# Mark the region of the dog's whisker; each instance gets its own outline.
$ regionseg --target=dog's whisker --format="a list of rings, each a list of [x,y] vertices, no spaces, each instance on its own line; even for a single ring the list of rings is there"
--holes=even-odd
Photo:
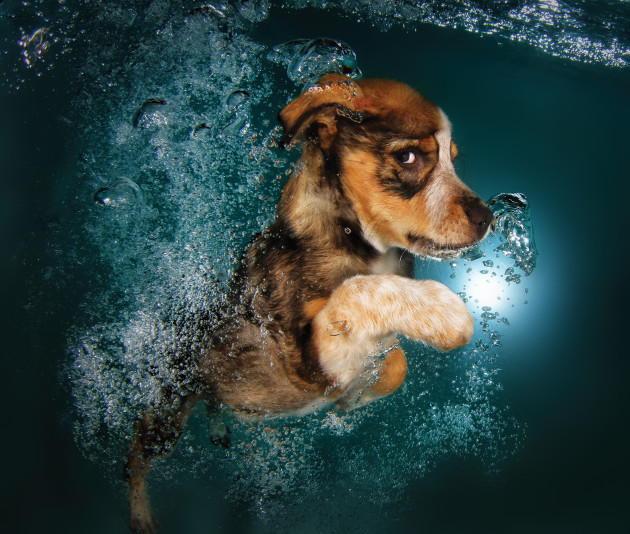
[[[405,258],[405,251],[403,250],[400,251],[398,259],[398,264],[399,268],[401,267],[403,263],[403,259]]]

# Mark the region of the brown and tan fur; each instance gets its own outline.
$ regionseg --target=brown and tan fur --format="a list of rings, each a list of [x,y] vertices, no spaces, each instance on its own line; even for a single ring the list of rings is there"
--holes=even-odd
[[[275,222],[247,248],[220,324],[208,334],[203,352],[194,356],[198,384],[185,395],[164,395],[164,406],[155,406],[138,421],[137,432],[127,463],[132,531],[154,532],[158,526],[149,505],[144,477],[154,456],[165,454],[175,445],[192,406],[199,400],[207,401],[213,441],[227,446],[230,438],[219,414],[225,408],[247,417],[271,417],[311,412],[328,404],[349,410],[395,391],[404,380],[407,369],[405,355],[396,342],[395,333],[447,351],[467,343],[473,334],[473,320],[460,298],[439,282],[413,279],[413,254],[441,258],[453,257],[485,236],[491,223],[491,211],[456,176],[452,162],[456,155],[449,121],[439,108],[403,83],[381,80],[355,80],[331,74],[285,107],[278,115],[285,130],[284,145],[303,139],[303,155],[283,190]]]

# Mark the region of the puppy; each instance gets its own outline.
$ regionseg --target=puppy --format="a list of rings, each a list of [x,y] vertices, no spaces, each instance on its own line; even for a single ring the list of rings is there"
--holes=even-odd
[[[356,80],[330,74],[282,109],[278,117],[284,129],[283,146],[302,140],[303,153],[279,200],[275,222],[248,246],[219,321],[210,331],[200,323],[205,349],[191,356],[194,379],[184,395],[168,392],[139,420],[126,467],[132,530],[147,533],[155,532],[158,524],[151,511],[144,478],[154,457],[168,453],[178,440],[192,405],[204,399],[211,418],[211,441],[229,446],[229,433],[220,415],[224,409],[246,417],[273,417],[307,413],[331,404],[347,411],[395,391],[406,377],[406,359],[394,336],[399,334],[447,351],[469,342],[473,332],[473,320],[460,298],[439,282],[413,279],[413,254],[440,259],[453,258],[485,236],[493,217],[486,204],[458,179],[452,163],[458,152],[451,138],[451,124],[442,110],[405,84],[383,80]]]

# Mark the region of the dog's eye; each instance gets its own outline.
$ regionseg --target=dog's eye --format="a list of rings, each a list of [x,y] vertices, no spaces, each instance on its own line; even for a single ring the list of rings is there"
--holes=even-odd
[[[396,158],[399,163],[406,165],[410,165],[414,163],[417,159],[415,152],[410,150],[406,150],[397,153]]]

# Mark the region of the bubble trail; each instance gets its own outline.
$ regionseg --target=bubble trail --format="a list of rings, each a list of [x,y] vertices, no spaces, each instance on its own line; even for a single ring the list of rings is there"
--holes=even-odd
[[[494,231],[501,234],[503,242],[495,250],[503,253],[506,257],[514,259],[515,265],[523,270],[529,276],[534,270],[538,253],[534,238],[534,229],[531,221],[529,204],[525,195],[521,193],[500,193],[489,199],[487,203],[495,217],[493,225]]]

